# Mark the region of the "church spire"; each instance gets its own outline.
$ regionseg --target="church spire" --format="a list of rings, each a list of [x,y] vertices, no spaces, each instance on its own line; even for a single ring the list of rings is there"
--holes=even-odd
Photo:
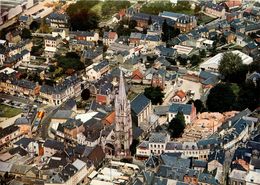
[[[124,81],[123,74],[122,70],[120,70],[120,74],[119,85],[118,97],[122,102],[122,100],[126,100],[127,99],[126,96],[125,86]]]

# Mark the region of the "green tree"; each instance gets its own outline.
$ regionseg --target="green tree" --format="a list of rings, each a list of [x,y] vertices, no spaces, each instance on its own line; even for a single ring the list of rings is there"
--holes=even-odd
[[[133,20],[130,20],[129,23],[129,27],[130,29],[134,29],[137,25],[137,21]]]
[[[148,25],[151,25],[152,24],[152,20],[151,16],[149,16]]]
[[[29,29],[25,28],[22,30],[21,37],[23,39],[30,39],[32,37],[31,32]]]
[[[242,63],[242,59],[241,58],[238,54],[234,54],[230,52],[225,52],[227,53],[224,53],[219,65],[218,69],[221,75],[224,77],[225,81],[229,82],[240,83],[245,81],[247,70],[247,66]]]
[[[206,56],[206,50],[204,49],[200,50],[199,53],[201,58],[205,58]]]
[[[191,66],[195,66],[198,65],[201,61],[201,57],[198,55],[192,55],[191,59],[190,57],[190,63],[193,65]]]
[[[40,28],[40,24],[36,21],[32,21],[32,23],[30,25],[30,30],[36,31],[36,30]]]
[[[84,89],[81,94],[82,101],[83,100],[88,100],[90,98],[90,94],[91,94],[89,89]]]
[[[224,83],[217,84],[217,85],[211,89],[206,101],[207,109],[212,112],[224,112],[228,111],[233,110],[236,99],[236,97],[234,93],[231,88],[230,84]]]
[[[163,102],[164,95],[161,88],[159,87],[147,87],[149,88],[145,88],[144,95],[149,99],[150,99],[153,105],[162,104]]]
[[[190,100],[186,103],[188,104],[192,104],[193,103],[196,108],[196,112],[205,112],[206,110],[206,109],[203,103],[200,99],[196,99],[194,102],[194,100]]]
[[[165,42],[169,40],[169,27],[165,18],[164,21],[162,25],[162,41]]]
[[[186,124],[185,125],[185,120],[184,116],[182,112],[178,112],[175,117],[176,118],[174,118],[169,122],[167,130],[171,133],[171,137],[173,138],[176,138],[181,136],[185,128]]]

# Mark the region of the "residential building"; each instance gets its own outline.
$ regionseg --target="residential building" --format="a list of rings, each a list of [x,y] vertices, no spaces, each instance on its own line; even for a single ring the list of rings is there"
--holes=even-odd
[[[108,32],[104,32],[103,37],[103,44],[109,46],[113,43],[118,39],[118,34],[115,32],[110,32],[112,31]]]
[[[194,105],[192,104],[183,104],[173,103],[169,108],[169,110],[167,114],[168,121],[170,122],[177,114],[179,112],[183,113],[183,115],[185,119],[185,123],[187,124],[191,124],[196,117],[196,109]]]
[[[85,41],[89,41],[97,43],[97,42],[99,39],[99,34],[96,32],[79,31],[78,31],[74,32],[70,32],[70,37],[75,39],[78,40]]]
[[[61,41],[61,37],[59,36],[54,37],[50,36],[46,37],[45,37],[44,41],[45,49],[44,49],[46,57],[50,57],[50,58],[54,56],[57,51],[58,47],[58,45],[59,45]]]
[[[172,98],[172,101],[175,102],[184,102],[186,99],[186,93],[184,91],[180,90],[178,90]]]
[[[205,13],[211,16],[215,17],[224,18],[225,16],[225,12],[226,12],[224,7],[220,5],[212,3],[213,2],[207,2],[204,8]]]
[[[47,23],[49,23],[52,28],[60,28],[64,29],[65,28],[69,28],[69,16],[64,13],[59,13],[55,12],[48,15],[46,19]]]
[[[178,17],[176,23],[175,27],[179,29],[181,33],[185,33],[189,32],[194,29],[197,25],[196,17],[195,16],[191,16],[185,15],[184,16]]]
[[[88,81],[95,81],[99,80],[102,76],[108,72],[110,68],[109,67],[109,62],[106,60],[105,60],[101,61],[101,62],[97,64],[93,64],[87,68],[86,69],[86,76]]]

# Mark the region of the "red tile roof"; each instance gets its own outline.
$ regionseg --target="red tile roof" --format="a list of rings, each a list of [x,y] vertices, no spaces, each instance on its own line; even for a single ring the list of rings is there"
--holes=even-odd
[[[181,98],[182,99],[186,97],[186,95],[184,91],[180,90],[176,92],[175,96],[177,96]]]
[[[137,70],[133,71],[132,75],[132,79],[143,79],[143,75],[140,71],[139,69],[135,69]]]
[[[97,95],[96,97],[96,101],[99,103],[105,104],[106,102],[106,96],[102,95]]]
[[[238,6],[241,6],[241,2],[239,1],[238,1],[232,0],[234,1],[229,1],[225,2],[226,6],[230,8]]]
[[[110,39],[114,39],[117,33],[115,32],[109,32],[108,35],[109,40]]]
[[[115,112],[113,112],[109,114],[106,118],[107,119],[105,119],[108,124],[113,124],[115,119]]]

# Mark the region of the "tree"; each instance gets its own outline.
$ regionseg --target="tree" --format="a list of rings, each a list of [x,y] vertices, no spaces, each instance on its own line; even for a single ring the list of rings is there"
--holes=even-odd
[[[163,103],[164,93],[163,95],[162,90],[161,88],[157,86],[158,87],[151,87],[145,88],[144,95],[149,99],[150,99],[153,105],[157,105],[158,103],[161,104]]]
[[[135,20],[130,20],[129,23],[129,27],[130,29],[134,29],[137,25],[137,21]]]
[[[149,16],[148,25],[151,25],[152,24],[152,20],[151,16]]]
[[[164,21],[162,25],[162,41],[164,42],[168,41],[169,37],[168,38],[169,34],[168,32],[169,28],[169,27],[165,18]]]
[[[245,81],[247,70],[247,66],[242,63],[242,59],[241,58],[238,54],[234,54],[230,52],[225,52],[227,53],[224,53],[219,65],[218,69],[221,75],[224,77],[225,81],[229,82],[240,83]]]
[[[36,30],[40,28],[40,24],[36,21],[32,21],[32,23],[30,25],[30,30],[36,31]]]
[[[196,99],[195,101],[191,99],[191,100],[188,101],[187,104],[192,104],[193,103],[196,108],[196,112],[204,112],[206,109],[203,103],[200,99]]]
[[[231,88],[230,84],[225,83],[222,83],[218,84],[214,87],[211,89],[206,101],[207,109],[212,112],[224,112],[228,111],[233,110],[236,99],[236,97],[234,93]]]
[[[192,55],[191,59],[190,57],[190,63],[193,65],[191,66],[195,66],[198,65],[201,61],[201,57],[198,55]]]
[[[176,138],[181,136],[185,128],[186,124],[185,125],[185,120],[184,116],[182,112],[178,112],[175,117],[175,118],[172,119],[168,125],[168,130],[171,134],[171,137]]]
[[[31,31],[29,29],[25,28],[22,30],[21,37],[23,39],[29,39],[33,36],[31,36]]]
[[[90,90],[88,89],[84,89],[81,94],[81,98],[84,100],[88,100],[90,97]]]
[[[204,49],[200,50],[199,53],[201,58],[205,58],[206,56],[206,50]]]

